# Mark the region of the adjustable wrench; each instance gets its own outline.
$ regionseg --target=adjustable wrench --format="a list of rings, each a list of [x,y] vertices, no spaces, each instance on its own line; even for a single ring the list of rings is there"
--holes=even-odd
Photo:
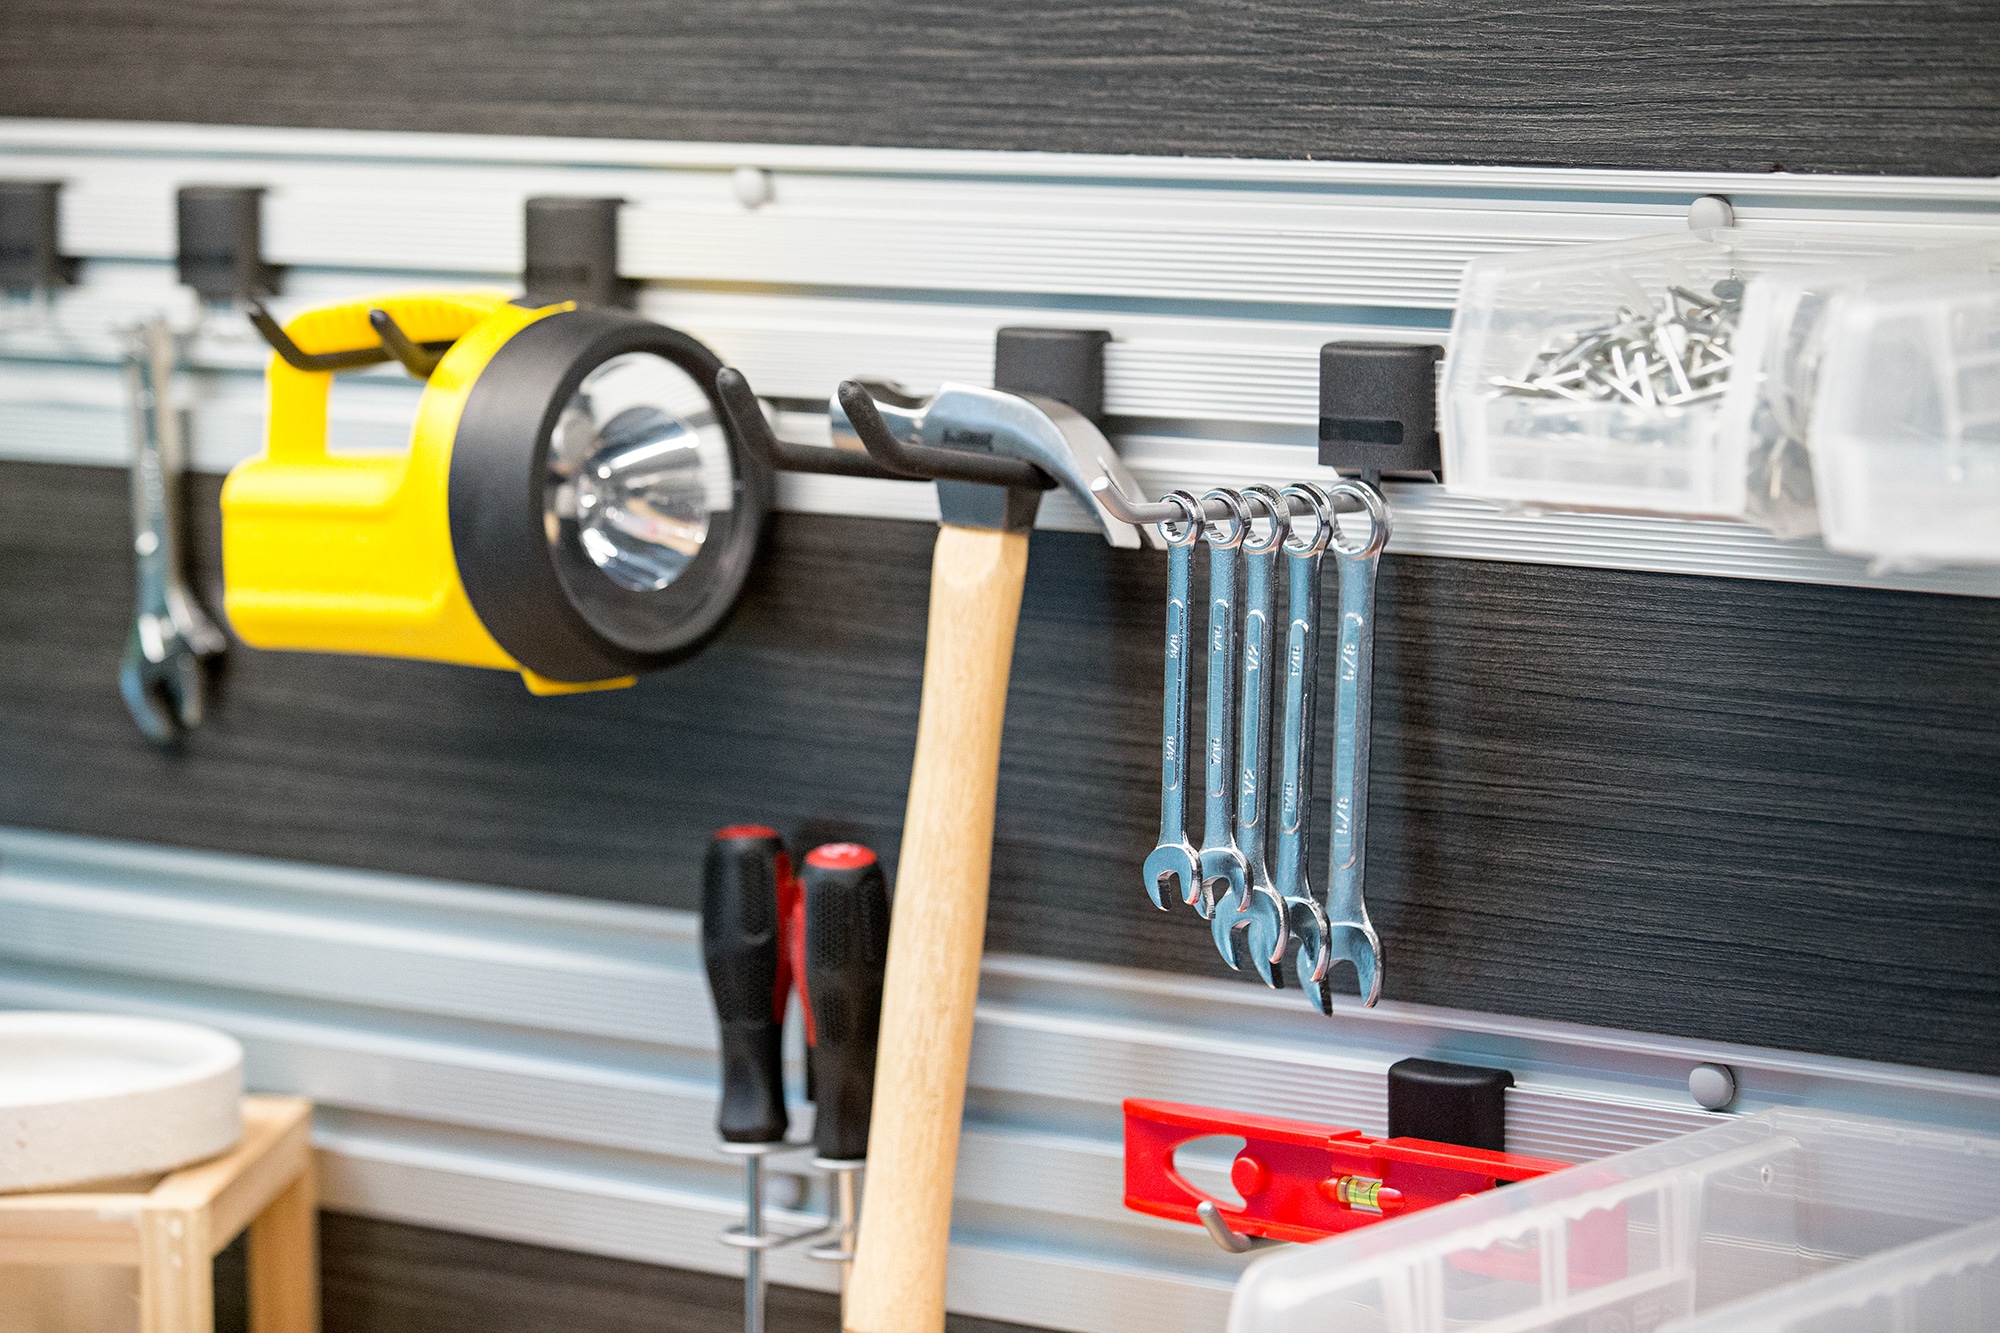
[[[137,615],[120,663],[120,692],[140,731],[156,743],[169,744],[183,731],[200,725],[206,682],[203,659],[222,653],[227,641],[194,598],[184,581],[181,550],[184,454],[178,415],[171,393],[176,353],[173,335],[165,320],[156,318],[130,332],[125,366],[134,450],[131,478],[137,581]]]
[[[1369,755],[1374,591],[1380,554],[1390,535],[1389,511],[1380,492],[1366,482],[1342,481],[1330,490],[1332,495],[1357,500],[1368,514],[1371,528],[1365,541],[1357,545],[1343,541],[1336,525],[1329,539],[1337,561],[1340,596],[1339,654],[1336,675],[1336,722],[1330,882],[1327,906],[1329,929],[1327,953],[1330,960],[1346,959],[1355,965],[1362,1003],[1373,1006],[1380,994],[1380,943],[1367,914],[1363,893]]]
[[[1203,494],[1202,500],[1219,500],[1231,510],[1220,537],[1212,525],[1204,532],[1210,548],[1207,690],[1205,715],[1206,763],[1204,842],[1198,853],[1201,888],[1194,906],[1203,919],[1213,919],[1219,897],[1240,900],[1247,889],[1247,862],[1234,837],[1234,755],[1236,640],[1235,623],[1238,552],[1249,525],[1248,506],[1238,492],[1218,487]]]
[[[1193,495],[1177,490],[1164,498],[1184,510],[1185,533],[1177,537],[1166,523],[1159,526],[1168,546],[1168,586],[1162,762],[1161,822],[1158,846],[1147,856],[1142,872],[1149,897],[1157,908],[1168,909],[1164,896],[1176,880],[1181,900],[1193,905],[1199,898],[1201,878],[1197,851],[1187,839],[1187,736],[1189,719],[1188,636],[1191,556],[1201,531],[1200,508]]]
[[[1241,544],[1245,569],[1244,600],[1236,834],[1247,869],[1247,882],[1242,892],[1232,890],[1217,901],[1211,923],[1213,939],[1224,960],[1237,970],[1246,952],[1264,983],[1275,988],[1283,985],[1273,966],[1283,958],[1287,943],[1286,908],[1282,896],[1274,889],[1266,858],[1268,792],[1265,785],[1270,750],[1268,673],[1271,635],[1272,578],[1280,547],[1290,534],[1287,503],[1272,487],[1246,486],[1241,495],[1266,511],[1272,524],[1269,539],[1259,542],[1247,526]]]
[[[1288,568],[1288,619],[1281,741],[1278,835],[1273,884],[1285,903],[1290,936],[1298,943],[1295,963],[1298,982],[1309,1003],[1323,1013],[1331,1013],[1331,989],[1326,985],[1331,961],[1327,947],[1330,930],[1325,908],[1315,897],[1309,874],[1308,830],[1311,808],[1319,604],[1323,555],[1333,530],[1334,508],[1325,491],[1309,482],[1286,487],[1283,496],[1304,501],[1316,520],[1310,534],[1294,530],[1283,546]]]

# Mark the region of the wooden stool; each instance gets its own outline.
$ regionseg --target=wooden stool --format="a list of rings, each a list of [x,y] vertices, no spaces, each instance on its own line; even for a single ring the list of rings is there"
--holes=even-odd
[[[244,1137],[229,1153],[166,1175],[147,1192],[0,1195],[0,1264],[96,1264],[139,1268],[140,1333],[213,1333],[212,1257],[248,1225],[248,1302],[251,1333],[317,1333],[316,1190],[309,1136],[311,1103],[293,1097],[247,1096],[242,1101]]]

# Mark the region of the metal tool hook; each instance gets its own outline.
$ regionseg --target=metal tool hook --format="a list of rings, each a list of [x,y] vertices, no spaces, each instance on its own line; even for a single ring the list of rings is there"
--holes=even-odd
[[[1109,476],[1101,476],[1090,481],[1090,490],[1109,513],[1120,521],[1139,527],[1147,527],[1182,521],[1182,515],[1176,505],[1163,501],[1157,503],[1136,499]],[[1230,507],[1212,492],[1201,501],[1202,519],[1207,522],[1222,522],[1231,517]],[[1284,494],[1291,516],[1301,516],[1314,512],[1312,505],[1299,496],[1288,492]],[[1335,500],[1346,499],[1348,510],[1362,507],[1358,496],[1334,487]]]
[[[1240,1254],[1271,1248],[1284,1242],[1239,1233],[1230,1228],[1215,1202],[1204,1200],[1196,1206],[1196,1213],[1203,1227],[1220,1248],[1231,1253]]]
[[[885,467],[867,454],[850,449],[797,444],[779,439],[771,429],[755,393],[740,371],[726,366],[717,373],[715,385],[724,412],[747,451],[773,470],[845,476],[878,480],[918,480],[922,478]]]

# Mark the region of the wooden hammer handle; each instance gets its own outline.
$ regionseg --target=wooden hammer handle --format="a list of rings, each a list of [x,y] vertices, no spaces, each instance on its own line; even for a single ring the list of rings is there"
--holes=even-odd
[[[956,1163],[985,925],[1002,726],[1028,551],[1027,533],[942,526],[936,542],[919,728],[892,910],[863,1207],[843,1322],[848,1333],[940,1333],[943,1327],[946,1264]]]

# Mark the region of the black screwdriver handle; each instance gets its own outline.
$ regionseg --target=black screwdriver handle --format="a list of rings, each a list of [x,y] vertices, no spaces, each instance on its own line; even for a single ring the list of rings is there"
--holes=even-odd
[[[781,1039],[790,976],[782,944],[781,888],[791,877],[782,841],[772,829],[742,824],[722,829],[710,840],[705,860],[701,927],[703,956],[721,1035],[722,1096],[718,1116],[718,1132],[729,1143],[769,1143],[782,1141],[789,1124],[784,1100]]]
[[[859,844],[835,843],[818,848],[806,855],[802,879],[805,908],[804,993],[811,1014],[817,1114],[815,1144],[818,1157],[834,1161],[857,1161],[866,1157],[890,920],[887,882],[875,853]]]

